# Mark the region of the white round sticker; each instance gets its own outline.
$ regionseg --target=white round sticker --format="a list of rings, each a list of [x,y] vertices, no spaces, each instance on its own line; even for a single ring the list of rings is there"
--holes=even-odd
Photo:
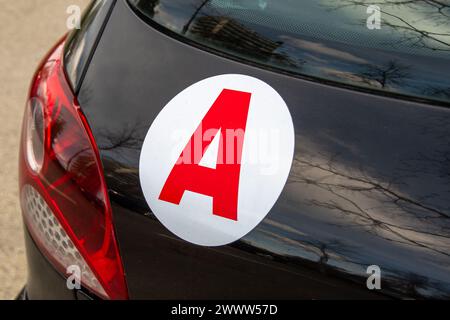
[[[288,109],[281,96],[271,86],[260,80],[246,75],[228,74],[206,79],[192,85],[177,95],[164,107],[151,126],[144,142],[140,159],[140,180],[144,195],[152,211],[164,226],[180,238],[195,244],[207,246],[220,246],[239,240],[252,230],[264,219],[279,197],[286,183],[293,161],[295,137],[292,119]]]

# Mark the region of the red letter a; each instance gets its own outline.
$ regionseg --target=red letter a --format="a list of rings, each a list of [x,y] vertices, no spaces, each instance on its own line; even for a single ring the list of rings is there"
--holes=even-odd
[[[243,139],[238,139],[230,145],[229,141],[224,140],[225,133],[238,131],[245,133],[250,102],[251,94],[244,92],[224,89],[212,106],[191,138],[169,176],[158,199],[179,205],[186,190],[212,197],[213,201],[213,214],[218,216],[237,221],[238,196]],[[216,169],[209,168],[199,165],[200,162],[212,141],[204,141],[203,136],[206,131],[214,136],[220,134],[220,140],[219,151]],[[195,157],[196,136],[201,138],[201,157]],[[183,154],[189,154],[192,161],[183,160]],[[228,158],[232,151],[232,161]],[[222,161],[224,157],[228,161]]]

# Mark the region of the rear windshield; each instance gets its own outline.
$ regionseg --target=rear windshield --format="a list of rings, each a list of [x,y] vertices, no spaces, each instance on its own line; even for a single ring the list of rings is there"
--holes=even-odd
[[[199,44],[248,61],[294,74],[318,78],[366,88],[402,94],[441,102],[447,105],[450,101],[450,0],[431,1],[419,0],[408,1],[400,0],[201,0],[129,0],[132,7],[141,15]]]

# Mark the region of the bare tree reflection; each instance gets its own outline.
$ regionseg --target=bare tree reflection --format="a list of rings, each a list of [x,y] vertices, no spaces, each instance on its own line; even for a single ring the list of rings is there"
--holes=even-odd
[[[444,99],[450,100],[450,87],[439,87],[427,86],[423,91],[424,94],[428,96],[436,96],[441,97]]]
[[[262,256],[269,256],[275,261],[280,260],[285,263],[299,265],[303,268],[308,268],[319,271],[324,274],[334,274],[360,285],[366,281],[367,277],[366,270],[368,263],[361,254],[361,247],[349,245],[349,243],[335,239],[327,241],[321,241],[314,237],[301,236],[290,234],[294,229],[286,225],[267,219],[264,223],[277,229],[273,231],[260,228],[258,232],[271,241],[275,240],[279,242],[278,250],[269,251],[260,242],[244,241],[235,246],[245,250],[255,252]],[[443,298],[448,297],[448,288],[446,284],[412,272],[394,269],[389,265],[383,265],[383,293],[395,296],[400,292],[412,298],[421,298],[425,296]]]
[[[340,9],[348,7],[367,7],[371,5],[375,5],[379,6],[384,17],[383,21],[383,25],[395,31],[403,37],[399,43],[406,43],[418,47],[439,51],[450,51],[450,32],[448,28],[443,31],[436,30],[437,26],[445,27],[450,25],[450,2],[443,0],[354,0],[336,0],[331,5],[333,9]],[[415,12],[420,13],[422,20],[408,20],[406,14],[402,14],[405,9]],[[426,27],[420,23],[425,21],[429,23]]]
[[[406,161],[402,161],[401,166],[398,171],[406,175],[415,176],[419,174],[426,174],[446,181],[450,181],[450,138],[449,134],[450,130],[450,117],[434,116],[426,119],[418,129],[422,135],[430,137],[435,142],[435,147],[430,150],[424,150],[418,151],[416,155]],[[436,202],[435,198],[439,195],[436,194],[430,194],[427,198],[431,201]],[[450,184],[447,189],[448,190],[442,190],[447,193],[450,199]],[[450,211],[450,204],[447,204],[446,210]],[[433,124],[433,126],[428,126],[429,122]]]
[[[288,183],[298,183],[315,187],[323,191],[322,196],[305,200],[306,205],[319,207],[338,212],[352,219],[356,226],[363,227],[368,231],[389,241],[420,247],[446,256],[450,256],[449,246],[450,212],[438,209],[426,203],[413,198],[396,190],[403,183],[399,181],[381,182],[372,178],[361,168],[357,170],[352,170],[351,174],[339,168],[336,155],[326,163],[320,164],[312,159],[296,157],[294,165],[294,174]]]
[[[99,131],[97,140],[99,145],[99,148],[102,152],[102,160],[105,171],[105,177],[109,187],[112,191],[110,195],[111,199],[128,207],[132,207],[138,212],[147,212],[147,207],[142,204],[143,196],[139,181],[138,161],[140,152],[148,126],[143,124],[139,121],[135,121],[115,129],[109,128],[104,128]]]
[[[358,74],[365,83],[371,85],[376,84],[382,88],[386,88],[392,85],[401,85],[409,76],[410,66],[403,65],[397,61],[392,60],[381,66],[373,65],[368,65],[364,66],[362,71]]]
[[[143,139],[140,131],[144,126],[137,123],[132,124],[124,125],[117,129],[113,130],[105,128],[99,133],[101,143],[99,149],[103,151],[110,151],[114,150],[123,149],[140,150],[143,142]]]

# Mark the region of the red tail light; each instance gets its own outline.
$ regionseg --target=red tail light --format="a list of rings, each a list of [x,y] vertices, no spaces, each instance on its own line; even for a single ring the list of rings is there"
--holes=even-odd
[[[81,281],[83,285],[101,297],[109,299],[127,299],[127,292],[122,265],[114,233],[111,210],[97,147],[87,122],[66,80],[62,63],[62,43],[50,55],[38,71],[33,82],[24,118],[20,159],[20,185],[21,199],[25,222],[33,238],[43,252],[59,271],[65,274],[68,266],[77,265],[82,272]]]

